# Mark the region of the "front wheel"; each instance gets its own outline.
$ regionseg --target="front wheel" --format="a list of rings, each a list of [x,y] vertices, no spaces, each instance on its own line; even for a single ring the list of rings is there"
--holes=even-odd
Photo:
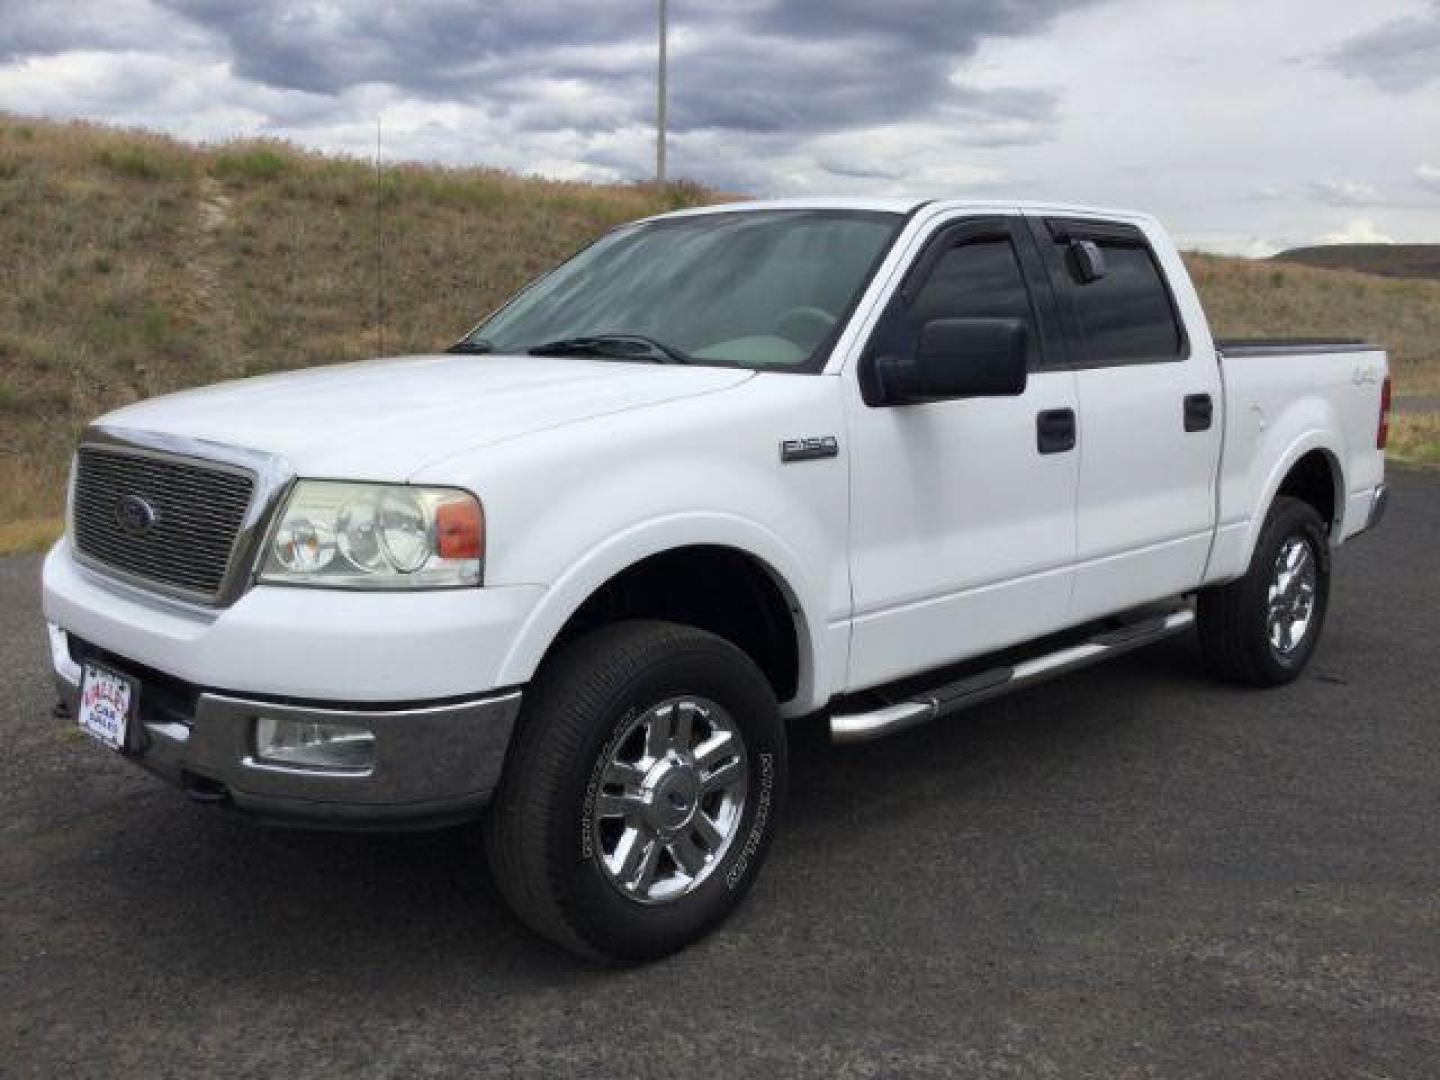
[[[610,625],[576,640],[547,662],[531,688],[502,782],[486,819],[487,850],[498,885],[514,912],[535,930],[581,956],[601,962],[636,962],[672,953],[706,934],[729,914],[752,885],[769,846],[783,790],[786,760],[785,734],[770,686],[751,659],[723,639],[689,627],[657,622],[629,622]]]
[[[1197,608],[1200,640],[1207,664],[1219,677],[1256,686],[1278,686],[1292,681],[1304,670],[1318,643],[1328,606],[1330,571],[1328,540],[1323,521],[1312,506],[1295,498],[1277,498],[1263,526],[1247,573],[1238,580],[1200,592]]]

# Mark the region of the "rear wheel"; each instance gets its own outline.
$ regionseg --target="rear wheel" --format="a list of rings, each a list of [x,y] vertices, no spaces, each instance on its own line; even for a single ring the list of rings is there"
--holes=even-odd
[[[682,948],[718,925],[748,892],[768,848],[782,792],[785,767],[785,735],[769,684],[748,657],[723,639],[693,628],[658,622],[625,622],[600,629],[567,646],[543,668],[529,694],[502,783],[486,820],[487,849],[498,885],[515,913],[540,934],[593,961],[630,962],[659,957]]]
[[[1277,498],[1263,527],[1247,573],[1234,582],[1202,591],[1197,610],[1202,649],[1210,670],[1225,679],[1258,686],[1276,686],[1295,680],[1308,663],[1319,640],[1327,610],[1330,572],[1328,540],[1323,522],[1313,507],[1295,498]]]

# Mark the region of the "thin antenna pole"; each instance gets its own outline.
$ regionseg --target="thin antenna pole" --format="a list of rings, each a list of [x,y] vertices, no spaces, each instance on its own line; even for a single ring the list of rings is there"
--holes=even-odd
[[[375,305],[375,316],[377,340],[377,358],[385,355],[385,337],[383,228],[382,143],[382,117],[377,114],[375,170],[375,246],[376,256],[375,279],[376,286]]]
[[[667,99],[668,5],[667,0],[659,0],[659,33],[657,97],[656,186],[663,188],[667,182]]]

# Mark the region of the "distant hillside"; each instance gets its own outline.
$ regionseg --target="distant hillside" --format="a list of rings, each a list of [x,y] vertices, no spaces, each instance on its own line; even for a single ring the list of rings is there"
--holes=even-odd
[[[243,142],[199,148],[144,132],[35,121],[0,114],[0,429],[0,551],[14,536],[43,538],[61,505],[67,464],[76,435],[87,420],[120,404],[182,387],[263,372],[367,357],[375,353],[376,195],[373,168],[364,161],[326,157],[272,142]],[[441,348],[531,278],[617,222],[715,198],[695,185],[676,185],[663,194],[644,186],[603,187],[523,178],[493,170],[406,166],[387,169],[382,183],[386,353]],[[1393,280],[1289,265],[1197,256],[1189,261],[1221,335],[1322,334],[1368,337],[1393,349],[1401,392],[1440,392],[1440,283]]]
[[[1297,248],[1273,256],[1276,261],[1298,263],[1320,268],[1348,270],[1381,276],[1397,278],[1440,280],[1440,244],[1346,244]]]
[[[1349,271],[1321,269],[1298,264],[1191,254],[1185,258],[1217,337],[1232,338],[1282,336],[1357,338],[1380,344],[1388,351],[1398,396],[1440,395],[1440,281],[1396,279]]]

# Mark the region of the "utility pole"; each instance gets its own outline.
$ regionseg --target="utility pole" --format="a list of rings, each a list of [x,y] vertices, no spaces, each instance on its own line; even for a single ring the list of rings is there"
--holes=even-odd
[[[659,8],[659,33],[657,97],[656,185],[662,189],[667,183],[666,143],[667,139],[667,92],[668,6],[667,0],[658,0]]]
[[[376,292],[375,299],[375,309],[377,358],[385,355],[385,334],[383,200],[382,114],[377,114],[376,133],[375,182],[375,252],[376,256],[375,277]]]

